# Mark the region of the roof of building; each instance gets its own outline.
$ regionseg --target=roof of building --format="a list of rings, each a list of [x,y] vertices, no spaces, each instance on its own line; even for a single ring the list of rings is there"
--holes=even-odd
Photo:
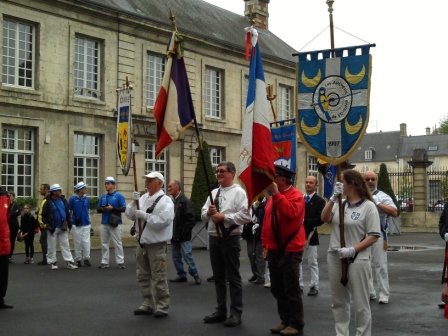
[[[248,18],[243,15],[239,15],[201,0],[107,0],[76,0],[79,2],[141,18],[160,25],[165,26],[170,30],[172,26],[169,17],[169,8],[174,14],[178,29],[182,33],[188,33],[219,44],[238,50],[245,51],[245,33],[244,28],[250,25]],[[266,58],[291,64],[296,63],[297,59],[291,55],[296,51],[270,31],[258,28],[260,48],[264,58]],[[241,11],[244,12],[244,2],[241,1]]]
[[[365,151],[371,149],[372,151],[372,160],[368,160],[370,161],[377,162],[382,162],[395,161],[400,151],[401,142],[400,131],[392,131],[390,132],[384,132],[366,133],[360,143],[356,149],[352,154],[349,159],[351,163],[368,161],[367,160],[365,160]]]
[[[431,135],[413,136],[403,137],[402,147],[400,152],[399,157],[404,158],[412,158],[414,149],[426,149],[428,157],[433,157],[448,156],[448,134],[438,134],[436,135]]]

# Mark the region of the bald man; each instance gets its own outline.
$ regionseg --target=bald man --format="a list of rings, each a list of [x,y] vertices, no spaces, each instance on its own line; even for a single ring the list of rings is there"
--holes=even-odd
[[[316,228],[324,223],[321,219],[321,213],[325,206],[325,200],[316,193],[318,186],[318,179],[314,176],[307,176],[305,183],[305,217],[303,223],[305,227],[307,242],[304,252],[306,253],[311,274],[311,279],[309,287],[310,289],[307,295],[310,296],[315,296],[318,294],[319,286],[319,271],[317,259],[317,247],[319,244],[318,233]],[[303,292],[304,283],[303,285],[302,261],[300,265],[300,277],[299,282],[301,291]]]
[[[391,197],[385,193],[377,189],[377,176],[375,172],[371,171],[366,171],[363,176],[365,182],[371,191],[374,202],[377,208],[380,219],[381,229],[382,234],[378,241],[371,246],[371,254],[372,274],[369,285],[370,291],[370,299],[374,301],[377,297],[373,281],[373,274],[375,274],[377,283],[379,287],[379,295],[378,299],[380,304],[388,304],[390,295],[389,288],[389,284],[387,264],[387,247],[384,243],[387,239],[386,225],[388,216],[396,217],[398,213],[397,209]]]

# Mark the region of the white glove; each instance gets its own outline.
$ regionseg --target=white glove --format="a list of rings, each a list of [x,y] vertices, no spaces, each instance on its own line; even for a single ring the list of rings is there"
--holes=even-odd
[[[252,227],[252,234],[255,235],[257,228],[258,230],[259,224],[254,224]]]
[[[335,182],[337,183],[335,184],[333,194],[330,199],[333,203],[337,203],[338,201],[338,195],[342,194],[343,192],[343,183],[339,182]]]
[[[147,213],[145,211],[141,210],[135,210],[135,214],[136,218],[146,220],[146,217]]]
[[[140,193],[136,191],[134,191],[132,197],[133,200],[135,201],[139,201],[140,197]]]
[[[444,238],[447,243],[448,241],[448,233],[445,233]]]
[[[355,255],[356,254],[355,249],[354,247],[349,247],[347,248],[339,248],[338,251],[339,257],[342,259],[349,258],[353,258]]]
[[[372,196],[374,204],[377,206],[381,203],[377,195],[374,195]]]

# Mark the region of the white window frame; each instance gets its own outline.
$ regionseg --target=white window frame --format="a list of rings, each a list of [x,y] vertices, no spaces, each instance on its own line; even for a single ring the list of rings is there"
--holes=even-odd
[[[223,94],[222,83],[223,72],[219,70],[210,68],[206,68],[205,83],[205,116],[215,118],[222,119],[222,98]]]
[[[218,164],[224,161],[224,149],[219,147],[215,147],[209,146],[209,151],[211,162],[212,168],[215,170],[218,166]]]
[[[153,108],[162,82],[165,70],[165,57],[163,57],[148,53],[147,56],[146,63],[146,106],[149,108]]]
[[[36,35],[35,37],[36,26],[7,18],[3,18],[3,27],[2,76],[2,85],[18,87],[30,89],[34,89],[35,83],[35,73]],[[9,79],[13,79],[11,84]],[[19,74],[22,70],[22,76]],[[21,38],[24,36],[29,38]]]
[[[310,155],[309,157],[308,155],[308,175],[311,175],[316,177],[317,179],[318,175],[318,161],[316,157]]]
[[[2,152],[1,185],[8,190],[13,190],[17,197],[34,197],[34,160],[35,154],[34,150],[35,146],[35,137],[34,130],[27,128],[19,128],[6,126],[2,128]]]
[[[88,193],[90,197],[100,197],[100,182],[99,178],[100,174],[100,136],[95,135],[76,133],[74,135],[74,155],[73,166],[74,178],[73,185],[75,185],[79,182],[82,181],[88,185]]]
[[[291,119],[292,111],[292,106],[291,102],[292,98],[292,90],[289,86],[279,85],[278,93],[277,97],[278,101],[278,107],[277,120],[284,120]]]
[[[365,151],[365,161],[372,161],[373,155],[373,151],[370,149],[366,150]]]
[[[167,150],[163,151],[159,159],[156,159],[156,151],[157,143],[152,141],[145,141],[145,174],[149,174],[151,172],[156,171],[161,173],[165,178],[165,182],[163,186],[163,190],[166,191],[166,185],[168,184],[167,169]]]
[[[91,99],[100,100],[102,94],[100,89],[101,81],[101,70],[100,66],[101,60],[101,43],[96,40],[82,36],[75,36],[75,51],[74,74],[73,78],[74,82],[74,95],[77,97],[81,97]]]

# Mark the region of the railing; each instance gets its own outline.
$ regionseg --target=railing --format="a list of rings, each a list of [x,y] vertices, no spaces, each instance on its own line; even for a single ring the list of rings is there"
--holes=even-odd
[[[414,212],[413,183],[413,173],[411,169],[405,171],[391,170],[388,172],[391,186],[395,193],[395,196],[397,200],[400,211],[405,212]]]
[[[427,170],[428,186],[428,211],[435,212],[441,212],[443,209],[445,201],[448,197],[448,170],[444,169],[438,170]]]

